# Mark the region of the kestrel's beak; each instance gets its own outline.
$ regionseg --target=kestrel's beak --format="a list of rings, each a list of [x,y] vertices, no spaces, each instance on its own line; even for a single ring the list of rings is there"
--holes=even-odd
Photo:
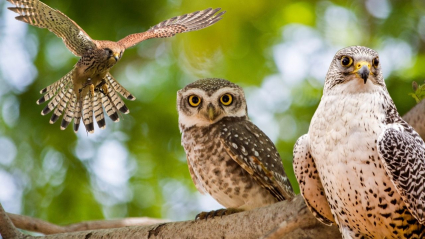
[[[218,115],[216,111],[214,106],[210,103],[207,107],[208,117],[211,123],[215,120]]]
[[[366,84],[368,78],[371,73],[370,68],[371,68],[371,64],[365,61],[362,61],[355,64],[355,70],[351,73],[355,73],[356,75],[364,80],[364,84]]]
[[[119,53],[114,53],[113,56],[116,61],[120,60],[119,59]]]

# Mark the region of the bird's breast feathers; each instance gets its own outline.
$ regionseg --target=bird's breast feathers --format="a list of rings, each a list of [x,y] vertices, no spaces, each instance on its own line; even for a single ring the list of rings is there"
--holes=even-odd
[[[342,94],[324,95],[318,108],[313,117],[309,131],[311,142],[311,152],[314,158],[323,158],[323,160],[346,162],[352,160],[367,160],[367,155],[363,152],[367,151],[373,147],[376,153],[376,140],[381,132],[385,116],[384,101],[382,96],[379,91],[371,93],[369,92],[352,95],[350,94]]]

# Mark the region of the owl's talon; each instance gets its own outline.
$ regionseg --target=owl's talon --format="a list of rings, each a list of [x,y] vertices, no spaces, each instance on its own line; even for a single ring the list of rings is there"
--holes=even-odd
[[[215,216],[220,216],[220,218],[224,216],[232,214],[243,211],[244,210],[233,208],[229,208],[227,209],[223,209],[215,210],[207,212],[202,212],[196,215],[195,220],[195,221],[200,220],[206,220],[209,218],[211,219],[217,217]]]

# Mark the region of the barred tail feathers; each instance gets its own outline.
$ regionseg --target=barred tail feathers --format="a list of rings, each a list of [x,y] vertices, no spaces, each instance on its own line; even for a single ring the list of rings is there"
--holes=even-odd
[[[109,72],[106,76],[107,79],[112,87],[113,88],[121,95],[127,99],[133,101],[136,99],[133,95],[120,84],[118,83],[110,73]]]
[[[52,124],[56,122],[62,114],[66,107],[68,103],[72,97],[73,92],[72,88],[68,88],[66,92],[62,98],[61,99],[58,105],[52,115],[49,123]]]
[[[76,105],[74,109],[74,132],[77,133],[79,128],[80,122],[82,115],[82,105],[83,99],[81,99],[76,101]],[[90,96],[88,95],[86,95],[84,99]]]
[[[71,88],[72,92],[71,96],[72,98],[72,99],[68,104],[65,111],[62,119],[61,126],[60,125],[61,130],[65,130],[71,122],[74,117],[74,111],[76,107],[76,99],[77,97]]]
[[[79,100],[74,90],[72,77],[73,70],[59,80],[40,91],[45,94],[36,102],[39,104],[49,101],[46,107],[42,110],[41,114],[45,115],[53,111],[52,115],[49,122],[52,124],[59,120],[60,116],[63,115],[60,127],[62,131],[67,128],[70,123],[74,120],[74,132],[78,131],[81,118],[87,131],[93,134],[94,130],[93,122],[95,119],[100,129],[106,128],[106,124],[103,111],[104,109],[113,122],[119,122],[119,112],[126,114],[130,112],[120,95],[129,100],[135,100],[135,97],[122,86],[108,73],[104,80],[104,84],[102,88],[96,88],[94,95],[88,94]]]
[[[88,96],[88,97],[86,96],[83,103],[83,122],[85,126],[87,132],[92,133],[94,133],[93,114],[93,106],[92,101],[93,97]]]
[[[96,92],[94,97],[93,102],[94,115],[97,123],[99,127],[100,128],[102,129],[106,127],[106,123],[104,118],[104,114],[102,104],[102,93],[100,92]]]

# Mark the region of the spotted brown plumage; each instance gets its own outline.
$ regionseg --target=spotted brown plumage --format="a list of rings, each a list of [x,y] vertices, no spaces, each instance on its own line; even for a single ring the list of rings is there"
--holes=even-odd
[[[425,144],[418,134],[400,117],[385,85],[377,52],[366,47],[352,46],[338,51],[333,60],[326,77],[322,99],[312,119],[308,133],[299,139],[294,148],[294,169],[302,193],[310,209],[319,220],[327,224],[334,222],[339,226],[343,238],[423,238],[425,233],[423,208],[425,203],[424,183],[425,179],[424,161]]]
[[[7,0],[17,7],[9,7],[10,10],[19,14],[16,19],[41,28],[46,28],[62,39],[68,49],[75,55],[81,58],[69,73],[53,84],[41,90],[42,97],[36,103],[40,104],[50,100],[47,106],[42,110],[42,116],[54,111],[49,123],[55,123],[62,114],[63,116],[60,128],[65,129],[74,118],[74,132],[79,130],[80,119],[82,119],[87,132],[94,133],[93,115],[100,129],[105,128],[105,122],[102,108],[104,108],[108,116],[115,122],[119,121],[119,112],[126,114],[130,111],[117,93],[129,100],[135,100],[135,97],[131,94],[113,78],[109,71],[121,58],[126,49],[142,41],[153,38],[171,37],[179,33],[194,31],[208,27],[220,20],[225,11],[220,12],[220,8],[214,9],[210,8],[166,20],[141,33],[132,34],[116,42],[94,40],[72,20],[59,11],[51,8],[38,0]]]
[[[179,124],[182,135],[182,144],[186,153],[190,175],[196,187],[200,192],[209,194],[230,211],[248,210],[281,201],[291,199],[294,195],[292,187],[286,175],[279,153],[271,140],[256,126],[247,117],[247,107],[243,90],[237,85],[222,79],[202,79],[188,85],[177,93],[177,106],[179,114]]]

